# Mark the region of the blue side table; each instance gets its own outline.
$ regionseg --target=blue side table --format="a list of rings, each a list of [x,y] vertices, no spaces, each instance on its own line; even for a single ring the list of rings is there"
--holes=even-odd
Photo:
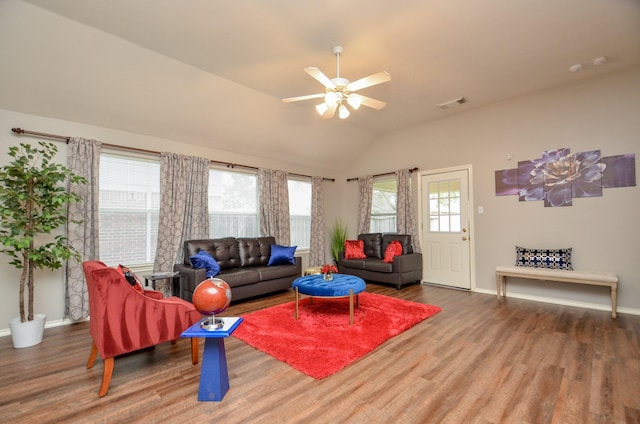
[[[200,327],[200,322],[196,323],[182,333],[180,337],[199,338],[205,338],[205,343],[201,371],[198,396],[198,401],[221,401],[229,389],[229,382],[225,348],[224,343],[224,338],[229,337],[244,319],[240,317],[225,317],[223,327],[217,330],[205,330]]]

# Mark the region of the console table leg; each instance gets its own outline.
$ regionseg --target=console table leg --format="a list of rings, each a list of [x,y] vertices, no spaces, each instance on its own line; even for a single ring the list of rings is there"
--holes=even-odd
[[[229,382],[226,356],[223,338],[207,338],[205,342],[201,372],[198,399],[200,401],[221,401],[225,395],[229,388]]]

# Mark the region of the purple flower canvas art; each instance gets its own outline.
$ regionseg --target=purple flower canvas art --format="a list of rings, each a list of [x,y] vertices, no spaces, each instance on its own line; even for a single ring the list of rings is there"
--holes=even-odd
[[[520,201],[544,201],[545,207],[553,207],[572,206],[574,198],[595,197],[603,196],[603,187],[618,187],[635,185],[635,155],[631,154],[602,158],[600,150],[573,153],[567,148],[545,151],[540,158],[518,162],[518,168],[501,170],[495,172],[496,196],[518,195]]]

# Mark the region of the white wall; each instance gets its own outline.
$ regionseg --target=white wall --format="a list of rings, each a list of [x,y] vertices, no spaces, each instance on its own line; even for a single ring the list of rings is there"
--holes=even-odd
[[[0,109],[0,167],[9,162],[8,147],[23,142],[35,143],[42,138],[16,135],[9,130],[14,127],[20,127],[24,129],[67,136],[76,136],[95,139],[106,143],[145,149],[155,151],[166,151],[205,157],[210,159],[235,163],[251,166],[261,166],[306,175],[331,176],[325,174],[326,170],[295,167],[290,164],[251,156],[231,153],[159,138],[61,120],[31,115]],[[35,276],[35,309],[37,313],[47,314],[48,326],[54,326],[63,323],[64,305],[64,283],[62,271],[38,270]],[[20,272],[8,264],[8,256],[0,254],[0,336],[8,334],[8,323],[10,319],[19,315],[18,302],[18,295]],[[57,162],[66,164],[66,144],[59,141]],[[303,258],[303,266],[308,266],[308,253],[300,254]]]
[[[495,292],[495,265],[515,263],[514,246],[561,248],[572,247],[574,268],[614,271],[619,275],[619,311],[640,313],[640,262],[637,257],[640,250],[640,191],[638,187],[604,189],[602,198],[574,199],[572,207],[545,208],[542,202],[519,202],[517,196],[495,197],[494,171],[517,167],[517,161],[539,158],[543,151],[566,147],[576,152],[600,149],[603,157],[631,153],[638,154],[640,143],[640,118],[638,104],[640,97],[640,67],[477,109],[461,112],[444,119],[410,128],[380,137],[340,178],[363,176],[417,166],[421,171],[469,164],[473,166],[476,283],[477,291]],[[607,289],[556,283],[543,283],[521,280],[507,285],[508,295],[547,299],[555,302],[588,304],[603,309],[610,308],[610,297]],[[349,219],[351,236],[355,236],[357,217],[357,183],[343,183],[339,212]],[[477,214],[477,206],[484,206],[484,214]],[[507,153],[513,154],[513,160],[507,160]],[[468,107],[474,107],[471,98]]]

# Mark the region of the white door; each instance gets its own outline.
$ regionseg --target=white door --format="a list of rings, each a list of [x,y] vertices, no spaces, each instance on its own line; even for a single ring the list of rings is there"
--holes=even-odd
[[[432,173],[421,175],[421,191],[420,196],[423,261],[423,281],[459,288],[471,289],[471,256],[469,207],[470,203],[469,194],[469,169],[464,169]]]

